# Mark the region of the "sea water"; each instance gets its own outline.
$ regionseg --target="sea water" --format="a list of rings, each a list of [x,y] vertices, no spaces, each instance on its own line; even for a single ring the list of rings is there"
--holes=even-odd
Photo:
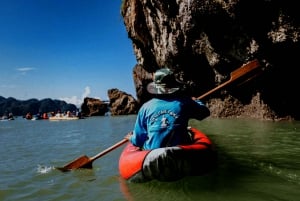
[[[213,142],[218,154],[218,168],[205,176],[187,177],[175,182],[166,182],[152,181],[144,183],[130,183],[120,178],[118,170],[118,162],[120,154],[124,146],[119,147],[94,161],[92,169],[85,169],[66,172],[59,171],[54,167],[60,167],[82,155],[93,156],[120,141],[133,127],[136,115],[126,115],[124,116],[113,116],[91,117],[78,120],[60,121],[38,120],[27,120],[20,117],[10,121],[0,121],[0,201],[38,201],[42,200],[69,201],[83,200],[88,201],[136,200],[191,201],[214,201],[218,200],[231,201],[300,201],[300,122],[276,122],[241,119],[218,119],[208,118],[202,121],[191,120],[190,124],[204,132]]]

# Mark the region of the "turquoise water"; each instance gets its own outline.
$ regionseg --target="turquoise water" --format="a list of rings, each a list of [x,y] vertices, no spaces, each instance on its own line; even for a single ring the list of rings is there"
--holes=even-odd
[[[214,143],[218,153],[219,158],[217,170],[207,175],[199,177],[188,177],[176,182],[163,182],[153,181],[145,183],[129,183],[119,178],[118,170],[118,159],[123,147],[116,149],[93,162],[93,169],[87,170],[79,170],[63,173],[53,167],[59,167],[84,154],[91,157],[118,142],[132,129],[136,115],[110,117],[97,117],[68,121],[57,121],[39,120],[35,121],[25,120],[20,117],[12,121],[0,121],[0,156],[2,160],[0,164],[0,200],[6,201],[17,200],[25,201],[40,200],[66,201],[83,200],[87,201],[104,200],[156,200],[173,201],[180,200],[184,201],[195,200],[216,201],[220,200],[233,201],[277,201],[300,201],[300,122],[266,122],[251,120],[225,119],[216,119],[208,118],[200,122],[191,120],[190,125],[197,127],[209,136]]]

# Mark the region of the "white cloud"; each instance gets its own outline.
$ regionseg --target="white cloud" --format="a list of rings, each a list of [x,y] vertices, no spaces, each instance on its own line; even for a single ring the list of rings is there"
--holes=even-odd
[[[82,103],[84,98],[89,96],[91,92],[91,91],[89,86],[87,86],[86,85],[85,90],[81,97],[82,99]]]
[[[71,96],[73,97],[69,97],[59,98],[59,99],[71,104],[73,104],[77,106],[79,106],[82,102],[76,97],[78,96]]]
[[[21,68],[17,68],[16,70],[20,72],[22,75],[26,75],[27,72],[35,70],[35,68],[29,67],[25,67]]]
[[[25,72],[34,70],[36,68],[28,67],[25,67],[21,68],[17,68],[16,70],[21,72]]]
[[[64,101],[68,103],[76,105],[78,108],[83,102],[84,98],[89,96],[91,92],[90,87],[88,86],[86,86],[82,95],[81,94],[81,98],[76,97],[78,96],[67,97],[59,98],[59,99]]]

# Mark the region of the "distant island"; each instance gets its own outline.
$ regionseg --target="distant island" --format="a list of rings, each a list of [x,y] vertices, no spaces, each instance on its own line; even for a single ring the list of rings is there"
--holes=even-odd
[[[0,96],[0,117],[3,116],[9,116],[9,114],[13,114],[15,116],[24,116],[29,113],[33,114],[37,114],[40,113],[40,114],[59,111],[63,112],[72,111],[70,112],[76,111],[79,109],[73,104],[66,103],[65,101],[59,100],[55,100],[48,98],[40,100],[36,99],[20,100],[18,100],[12,97],[6,98]]]
[[[6,119],[13,118],[13,116],[21,116],[27,119],[31,119],[33,116],[38,117],[51,115],[52,116],[58,113],[66,114],[71,113],[83,118],[92,116],[117,115],[122,115],[137,114],[140,105],[136,99],[131,95],[127,93],[116,88],[112,88],[108,90],[109,101],[103,101],[99,99],[89,97],[85,97],[79,109],[76,105],[67,103],[61,100],[55,100],[47,98],[41,100],[35,99],[22,100],[18,100],[12,97],[6,98],[0,96],[0,120]]]

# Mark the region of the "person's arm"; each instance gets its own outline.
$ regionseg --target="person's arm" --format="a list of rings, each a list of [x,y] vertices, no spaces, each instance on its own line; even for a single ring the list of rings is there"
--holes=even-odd
[[[195,98],[196,97],[192,97],[192,110],[193,118],[200,120],[201,120],[209,116],[210,116],[210,111],[208,107],[200,100]]]
[[[130,137],[130,142],[134,145],[142,148],[144,144],[144,143],[147,139],[147,121],[145,115],[145,111],[141,108],[137,115],[137,117],[132,134]]]

